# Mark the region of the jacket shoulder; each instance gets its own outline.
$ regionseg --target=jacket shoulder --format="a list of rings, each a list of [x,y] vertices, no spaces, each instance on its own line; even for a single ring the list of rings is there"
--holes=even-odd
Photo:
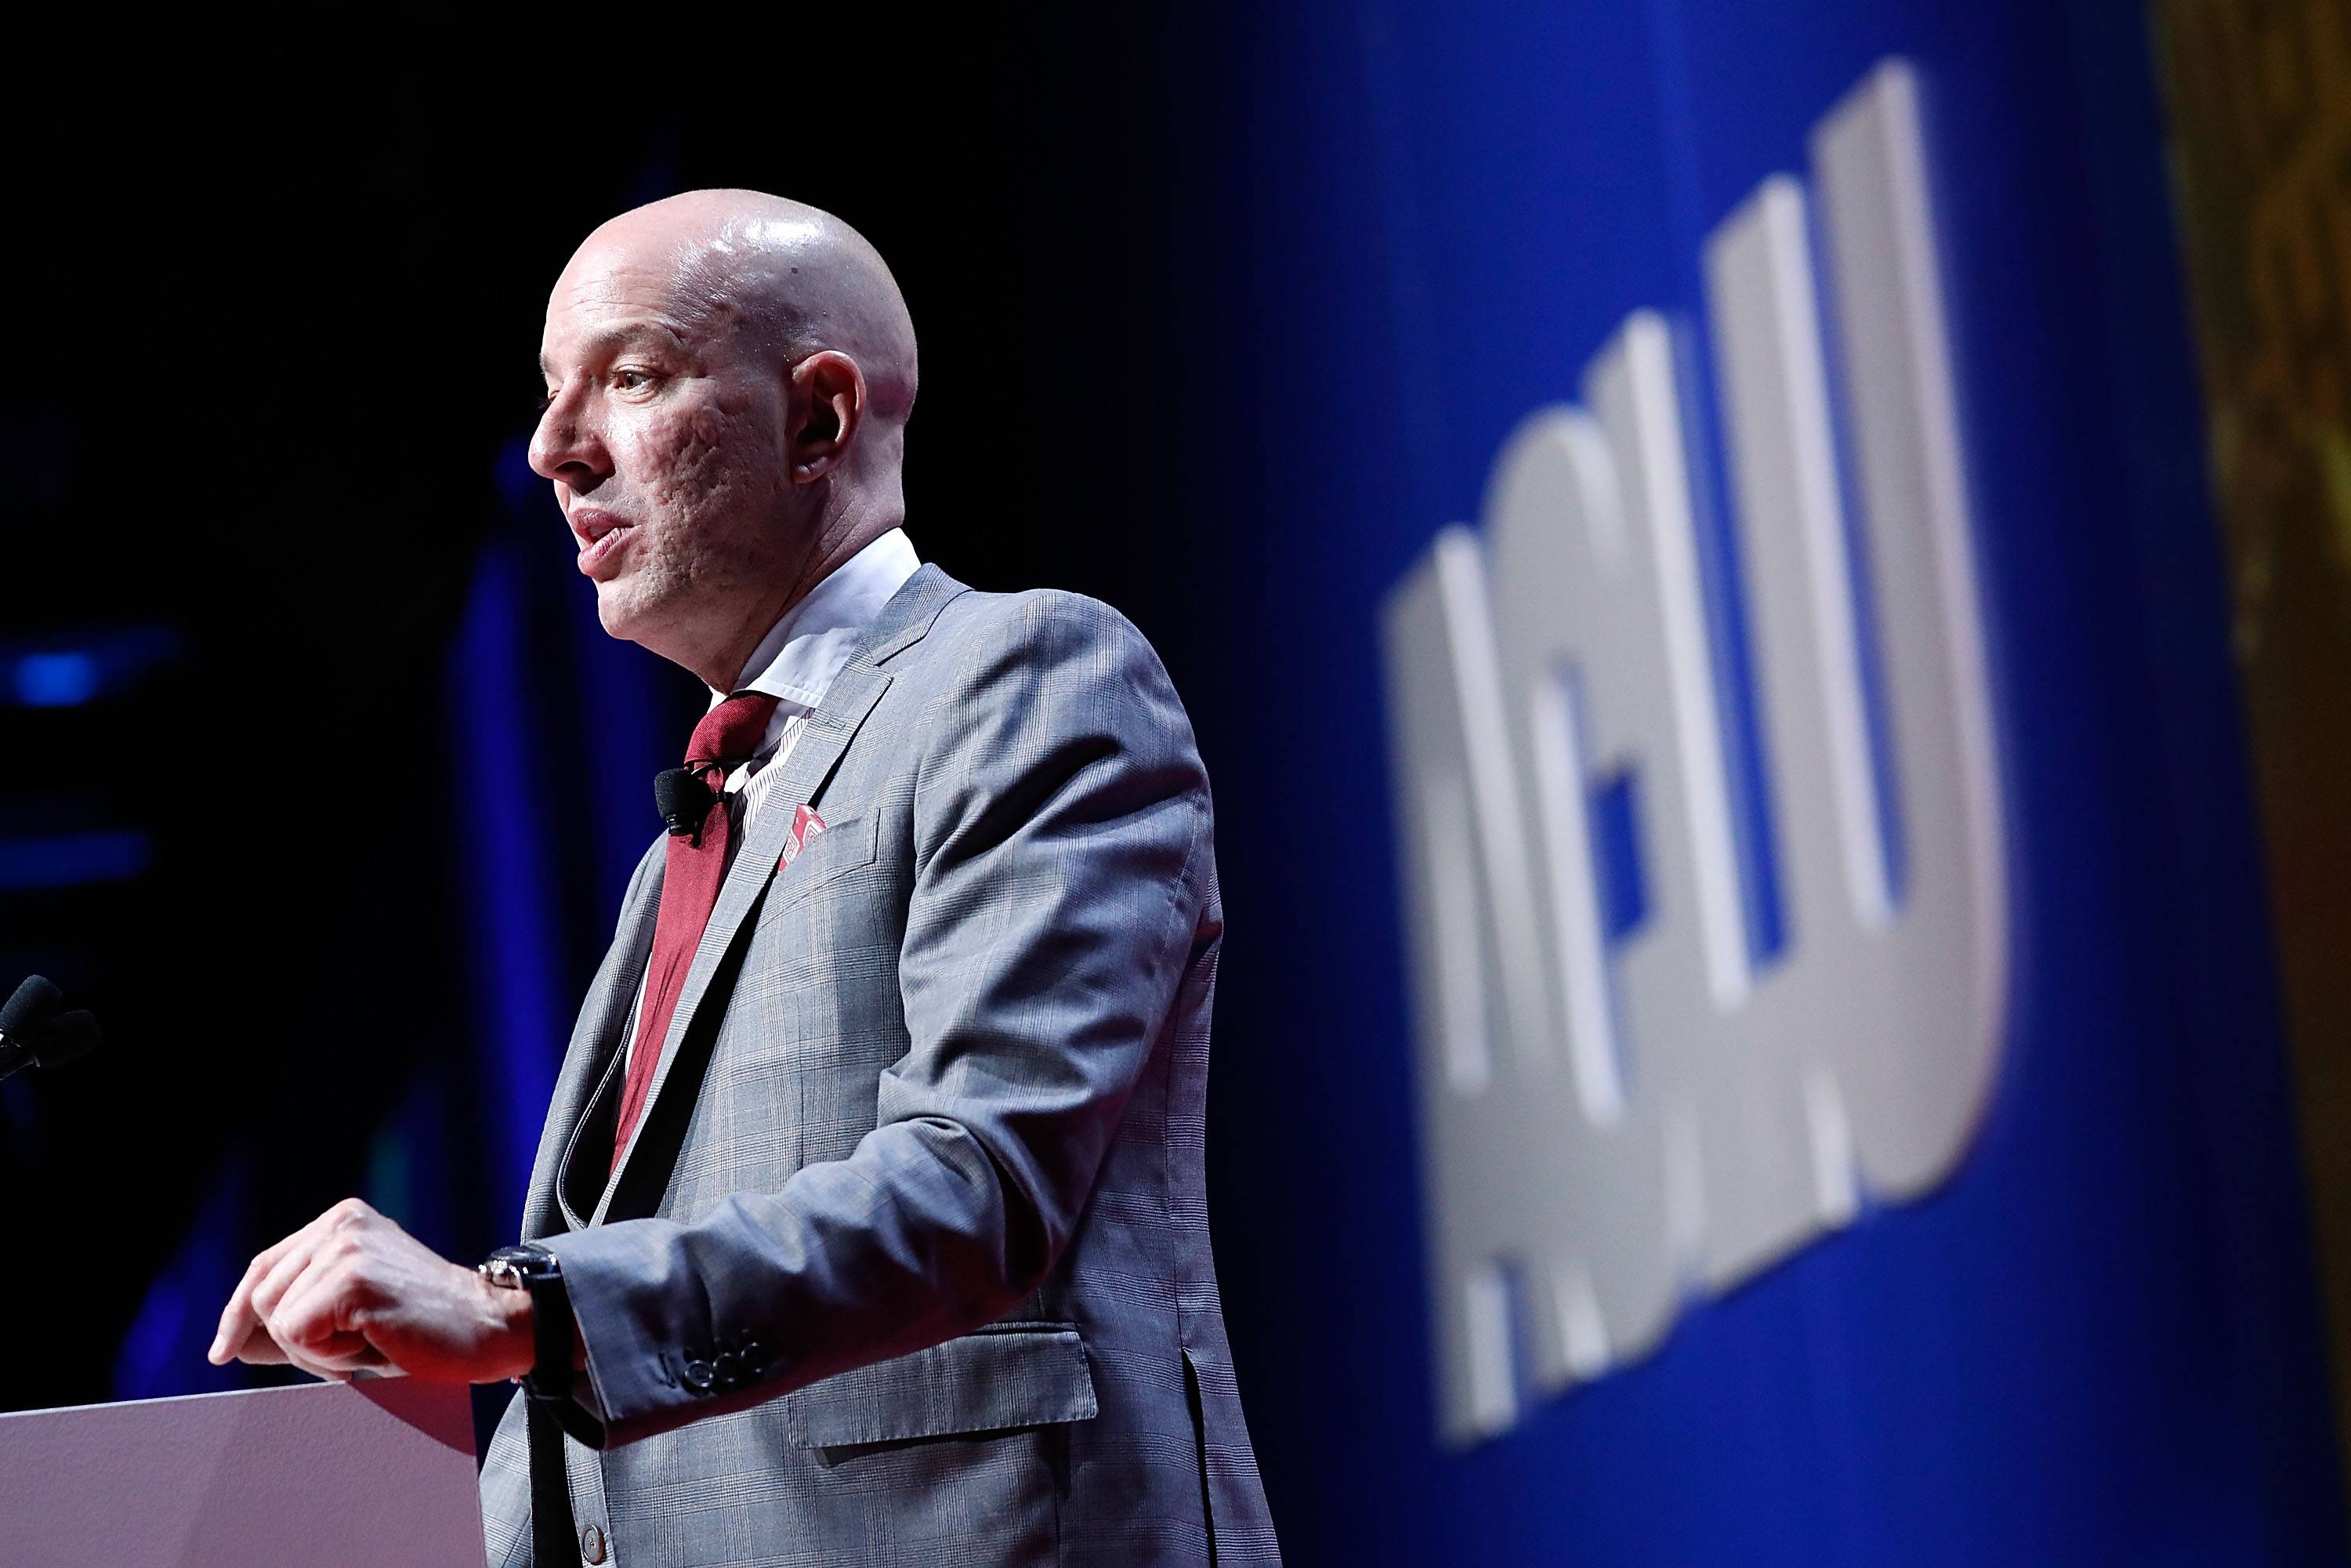
[[[1124,614],[1101,600],[1071,591],[1048,589],[1006,593],[966,590],[943,608],[927,634],[904,657],[919,656],[925,669],[917,683],[935,734],[983,734],[1000,741],[1004,726],[1078,728],[1117,736],[1122,746],[1143,755],[1173,755],[1193,772],[1200,768],[1193,727],[1165,667],[1145,636]]]
[[[942,650],[1036,644],[1040,652],[1068,652],[1093,645],[1145,655],[1155,667],[1160,661],[1143,632],[1121,612],[1101,600],[1065,590],[1040,589],[1012,592],[966,590],[944,606],[925,642],[939,642]]]

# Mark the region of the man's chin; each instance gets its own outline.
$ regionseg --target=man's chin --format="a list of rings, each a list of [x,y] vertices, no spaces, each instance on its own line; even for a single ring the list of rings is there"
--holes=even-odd
[[[596,586],[598,616],[604,632],[619,640],[637,641],[645,627],[646,618],[625,583],[599,581]]]
[[[674,658],[671,651],[675,638],[664,633],[674,632],[678,623],[677,616],[659,614],[657,604],[647,603],[646,596],[631,589],[638,585],[623,582],[598,583],[598,617],[602,629],[613,639],[634,643],[664,658]]]

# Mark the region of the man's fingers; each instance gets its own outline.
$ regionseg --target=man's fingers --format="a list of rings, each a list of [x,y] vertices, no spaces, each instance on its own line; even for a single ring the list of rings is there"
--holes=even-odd
[[[350,1271],[347,1266],[348,1253],[324,1246],[312,1253],[306,1266],[280,1282],[275,1277],[256,1292],[255,1301],[273,1339],[291,1354],[308,1361],[319,1361],[339,1336],[355,1335],[353,1325],[344,1320]]]
[[[293,1364],[319,1377],[345,1381],[356,1370],[377,1370],[389,1364],[360,1333],[338,1333],[305,1345],[298,1357],[288,1356]]]
[[[245,1353],[256,1341],[279,1341],[270,1321],[284,1293],[308,1263],[308,1254],[291,1250],[281,1255],[257,1284],[244,1291],[242,1302],[233,1299],[230,1315],[226,1315],[206,1358],[220,1365],[234,1358],[257,1364],[268,1364],[285,1358],[281,1356],[257,1356]]]
[[[271,1337],[266,1325],[255,1321],[244,1329],[239,1338],[230,1342],[225,1335],[216,1338],[206,1357],[215,1364],[225,1365],[233,1361],[241,1361],[249,1364],[265,1365],[283,1364],[287,1358]]]
[[[207,1353],[207,1359],[218,1365],[240,1356],[240,1353],[263,1326],[278,1296],[299,1270],[318,1239],[370,1213],[357,1199],[346,1199],[255,1257],[224,1308],[214,1341]],[[257,1305],[256,1296],[274,1276],[279,1274],[290,1259],[295,1266]]]
[[[309,1261],[305,1254],[288,1251],[278,1258],[259,1283],[246,1291],[241,1303],[232,1301],[232,1316],[226,1316],[206,1357],[218,1365],[234,1359],[255,1364],[277,1364],[295,1359],[271,1322],[283,1297]]]
[[[234,1298],[224,1312],[214,1341],[206,1353],[207,1360],[214,1364],[225,1364],[229,1360],[239,1357],[257,1326],[249,1311]]]
[[[329,1380],[347,1380],[353,1370],[378,1370],[392,1364],[351,1320],[363,1286],[358,1272],[349,1265],[349,1255],[323,1247],[298,1278],[286,1287],[266,1323],[268,1338],[282,1350],[288,1361],[314,1375]]]
[[[251,1308],[254,1290],[287,1251],[308,1233],[308,1226],[261,1252],[252,1260],[223,1310],[214,1342],[208,1352],[208,1359],[217,1364],[228,1361],[259,1324],[259,1315]]]
[[[349,1381],[350,1373],[339,1370],[330,1364],[318,1361],[306,1354],[287,1354],[287,1363],[321,1381],[337,1382]]]
[[[329,1238],[316,1237],[305,1246],[289,1250],[282,1256],[254,1289],[249,1299],[250,1309],[258,1321],[268,1324],[277,1316],[285,1299],[301,1280],[317,1270],[335,1254],[335,1243]]]

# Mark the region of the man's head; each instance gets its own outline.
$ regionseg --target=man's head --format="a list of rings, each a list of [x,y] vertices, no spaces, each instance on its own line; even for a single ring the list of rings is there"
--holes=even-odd
[[[748,191],[686,193],[624,214],[598,228],[571,258],[551,294],[540,356],[548,402],[529,448],[533,469],[550,479],[580,548],[580,570],[596,580],[601,621],[611,634],[634,640],[723,689],[780,614],[832,569],[903,518],[903,432],[916,392],[916,345],[905,304],[879,254],[841,221],[812,207]]]

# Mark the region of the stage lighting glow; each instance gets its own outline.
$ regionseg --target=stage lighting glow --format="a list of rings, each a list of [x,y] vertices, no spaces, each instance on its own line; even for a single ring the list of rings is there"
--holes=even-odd
[[[97,659],[79,651],[24,654],[15,662],[13,686],[18,702],[26,706],[52,707],[78,706],[94,697],[101,687],[100,669]]]

